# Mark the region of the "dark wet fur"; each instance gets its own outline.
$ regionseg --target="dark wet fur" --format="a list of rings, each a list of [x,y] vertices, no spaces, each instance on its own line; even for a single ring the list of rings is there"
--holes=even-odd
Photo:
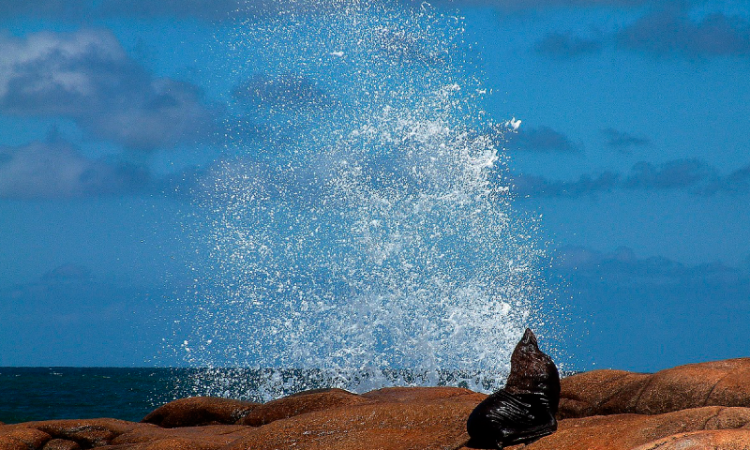
[[[539,350],[536,338],[528,328],[524,336],[516,347],[511,358],[511,371],[504,388],[496,392],[479,404],[471,414],[467,422],[467,430],[471,438],[468,446],[476,448],[496,448],[501,449],[505,446],[531,442],[554,432],[557,428],[556,414],[558,407],[560,392],[560,383],[558,371],[551,358]]]

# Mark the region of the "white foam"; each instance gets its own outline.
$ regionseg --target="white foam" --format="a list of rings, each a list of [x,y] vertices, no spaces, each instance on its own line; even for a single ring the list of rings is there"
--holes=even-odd
[[[206,225],[192,234],[210,249],[205,266],[197,267],[196,298],[186,298],[186,322],[192,325],[183,347],[187,364],[210,368],[196,376],[192,392],[236,396],[253,387],[262,398],[277,396],[305,385],[270,371],[260,386],[248,386],[217,367],[300,368],[324,370],[327,384],[359,391],[391,384],[433,384],[441,381],[441,370],[462,371],[464,379],[450,378],[482,391],[498,387],[481,376],[507,372],[510,352],[526,326],[535,320],[538,279],[534,266],[541,253],[511,213],[506,187],[495,180],[504,169],[500,150],[482,130],[475,96],[482,90],[449,61],[458,57],[458,28],[451,17],[442,17],[431,9],[408,10],[396,5],[351,2],[345,16],[290,17],[269,32],[243,27],[230,48],[262,48],[265,59],[281,73],[313,73],[337,101],[293,114],[296,134],[280,133],[262,148],[238,134],[234,157],[206,171],[198,203]],[[347,48],[347,64],[327,65],[327,56],[344,57],[343,51],[330,49]],[[400,368],[424,374],[418,378],[383,374]],[[516,131],[522,122],[514,118],[505,125]]]

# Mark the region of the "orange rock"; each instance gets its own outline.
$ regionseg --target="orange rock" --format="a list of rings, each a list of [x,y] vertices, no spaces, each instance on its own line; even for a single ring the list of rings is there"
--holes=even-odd
[[[0,436],[0,450],[30,450],[28,446],[22,442],[9,437],[4,436]]]
[[[267,424],[277,420],[291,417],[302,414],[323,410],[329,410],[341,407],[369,403],[373,401],[341,389],[334,388],[308,391],[271,401],[259,406],[248,413],[244,418],[236,422],[242,425],[259,426]]]
[[[716,406],[690,409],[656,415],[626,414],[587,417],[575,419],[567,419],[560,421],[558,431],[524,447],[510,447],[507,449],[542,450],[587,449],[629,450],[670,436],[704,430],[728,429],[733,430],[750,425],[750,408],[728,408]]]
[[[80,450],[81,448],[79,444],[75,442],[70,440],[57,439],[53,439],[44,444],[43,450]]]
[[[641,374],[615,370],[598,370],[575,375],[561,379],[561,393],[558,414],[558,418],[562,419],[611,414],[630,413],[634,412],[634,403],[638,396],[633,393],[641,392],[650,379],[651,374]]]
[[[559,414],[559,418],[585,417],[590,415],[627,413],[648,414],[658,414],[685,409],[706,406],[750,406],[750,357],[723,361],[687,365],[661,371],[654,374],[641,374],[610,370],[595,371],[576,375],[563,379]]]
[[[260,404],[236,400],[212,397],[192,397],[177,400],[166,404],[156,409],[145,417],[142,422],[155,424],[166,428],[204,425],[213,424],[233,424],[245,416]]]
[[[174,437],[132,444],[119,445],[111,448],[121,450],[221,450],[226,444],[209,439],[194,437],[190,438]]]
[[[228,446],[225,450],[253,450],[297,448],[302,449],[372,450],[435,449],[456,449],[469,439],[466,430],[466,417],[486,395],[469,393],[447,397],[438,394],[432,399],[428,388],[418,388],[413,392],[401,391],[399,397],[403,399],[413,397],[413,401],[384,401],[342,406],[326,410],[319,410],[277,421],[258,428],[252,433]],[[424,396],[413,395],[420,391]],[[438,392],[443,388],[434,388]]]
[[[462,395],[476,395],[478,394],[468,389],[452,387],[390,387],[372,391],[362,394],[362,397],[373,400],[384,402],[398,402],[425,401],[452,397]]]
[[[710,449],[733,450],[750,450],[750,430],[721,430],[701,431],[689,433],[681,433],[657,440],[636,448],[635,450],[699,450]]]
[[[180,441],[186,448],[219,449],[244,436],[253,429],[248,427],[236,425],[212,425],[191,427],[163,428],[150,424],[142,424],[130,431],[119,436],[110,442],[114,445],[126,445],[135,449],[148,448],[158,448],[162,446],[168,447]]]
[[[0,450],[13,449],[19,448],[24,450],[33,449],[39,449],[43,447],[45,443],[53,437],[42,431],[26,426],[26,424],[19,424],[17,425],[6,425],[0,426]]]
[[[131,430],[139,424],[115,419],[86,419],[84,420],[61,420],[37,422],[30,422],[23,425],[35,428],[48,434],[54,438],[75,441],[83,448],[91,448],[109,444],[111,440],[120,435]]]

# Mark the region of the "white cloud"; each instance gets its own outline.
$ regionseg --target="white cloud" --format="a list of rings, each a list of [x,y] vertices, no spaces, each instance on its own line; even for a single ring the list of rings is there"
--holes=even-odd
[[[34,199],[53,198],[65,198],[139,191],[148,187],[151,182],[148,172],[137,167],[124,164],[112,164],[97,160],[88,159],[69,144],[61,142],[51,143],[34,142],[28,145],[17,147],[0,147],[0,198]]]
[[[127,56],[117,39],[107,30],[84,30],[71,33],[35,33],[22,38],[0,37],[0,112],[11,115],[37,117],[59,117],[71,119],[97,139],[109,140],[133,149],[146,150],[172,147],[183,142],[206,139],[214,125],[212,114],[201,102],[200,92],[194,86],[165,78],[157,78]]]

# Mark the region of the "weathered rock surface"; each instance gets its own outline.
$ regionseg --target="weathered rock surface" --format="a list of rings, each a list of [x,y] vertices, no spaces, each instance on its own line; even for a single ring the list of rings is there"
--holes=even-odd
[[[374,401],[387,402],[406,403],[406,402],[439,400],[464,395],[482,395],[467,389],[450,387],[389,387],[367,392],[360,396]]]
[[[168,404],[148,415],[161,424],[127,422],[113,419],[63,420],[0,425],[0,450],[84,450],[92,448],[107,450],[197,450],[302,449],[369,450],[425,449],[467,450],[466,418],[486,396],[462,388],[432,388],[387,388],[359,395],[336,389],[313,391],[291,396],[261,405],[222,399],[184,399]],[[584,373],[563,380],[558,432],[524,446],[506,447],[515,450],[607,449],[612,450],[682,450],[689,449],[750,450],[750,359],[738,359],[677,367],[654,374],[639,374],[609,370]],[[238,424],[210,425],[217,422],[247,421],[252,413],[253,426]]]
[[[701,407],[656,415],[627,414],[587,417],[560,421],[557,432],[540,440],[525,446],[524,450],[594,449],[628,450],[644,446],[671,436],[705,430],[721,430],[727,435],[739,432],[744,435],[750,428],[750,408]]]
[[[223,448],[253,431],[251,427],[234,425],[214,425],[191,427],[171,428],[167,429],[151,425],[145,424],[123,434],[112,440],[111,444],[123,449],[185,449],[218,450]]]
[[[190,397],[171,402],[156,409],[145,417],[141,422],[154,424],[166,428],[196,426],[215,424],[233,424],[261,405],[256,403],[213,397]]]
[[[344,406],[350,406],[373,402],[366,398],[341,389],[324,389],[304,392],[275,400],[259,406],[251,411],[243,418],[236,423],[251,426],[259,426],[268,424],[274,421],[321,410],[329,410]]]
[[[108,445],[112,439],[137,427],[139,424],[113,419],[89,419],[87,420],[61,420],[37,422],[29,422],[21,424],[0,426],[0,449],[13,448],[12,446],[5,446],[17,442],[22,442],[24,449],[42,449],[46,444],[55,445],[62,445],[62,442],[51,442],[56,440],[61,441],[70,441],[82,448],[86,449]]]
[[[481,394],[467,393],[450,397],[421,399],[408,402],[398,401],[387,401],[345,406],[326,411],[318,411],[275,422],[259,428],[252,434],[228,447],[229,450],[260,449],[313,448],[349,450],[363,449],[453,449],[469,439],[465,429],[466,417],[485,396]]]
[[[90,419],[86,420],[61,420],[41,422],[31,422],[30,424],[35,428],[48,434],[53,438],[68,440],[76,442],[83,448],[91,448],[108,445],[112,439],[135,428],[138,425],[131,422],[113,419]]]
[[[43,450],[77,450],[81,449],[80,445],[74,441],[62,439],[53,439],[44,444]]]
[[[40,448],[48,441],[52,439],[50,435],[37,429],[25,427],[9,425],[0,426],[0,450],[22,449],[25,450],[29,448]]]
[[[561,381],[561,397],[558,418],[586,417],[591,415],[632,413],[643,414],[657,414],[705,406],[727,406],[750,407],[750,358],[743,358],[721,361],[687,365],[665,370],[654,374],[641,374],[610,370],[598,370],[569,377]]]
[[[688,433],[681,433],[664,438],[638,447],[633,450],[701,450],[710,449],[733,450],[746,450],[750,449],[750,430],[711,430]]]

